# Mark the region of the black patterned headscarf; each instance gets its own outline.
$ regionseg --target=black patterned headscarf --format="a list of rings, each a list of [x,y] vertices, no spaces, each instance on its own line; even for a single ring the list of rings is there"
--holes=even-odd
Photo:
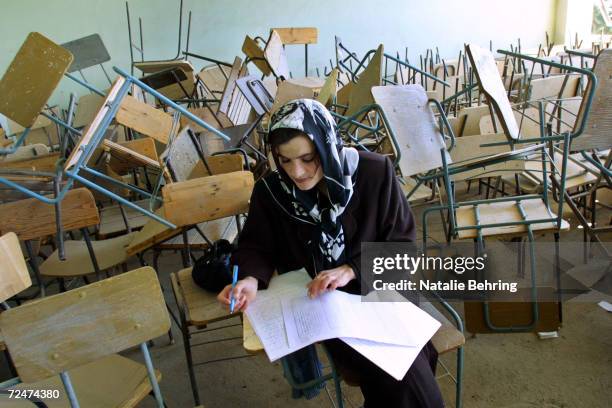
[[[299,130],[308,136],[315,146],[318,153],[329,200],[320,200],[320,190],[315,188],[310,191],[301,191],[277,164],[277,173],[265,178],[264,182],[276,202],[285,212],[298,221],[315,225],[316,234],[312,242],[318,269],[329,269],[346,263],[344,233],[339,217],[343,213],[353,194],[354,178],[359,159],[356,149],[344,147],[342,141],[336,134],[336,125],[329,111],[319,102],[309,99],[298,99],[285,103],[271,118],[270,133],[282,128]]]

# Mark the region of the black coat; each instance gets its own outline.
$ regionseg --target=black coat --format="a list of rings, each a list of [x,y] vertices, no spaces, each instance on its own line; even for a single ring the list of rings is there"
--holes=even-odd
[[[359,152],[360,157],[355,179],[354,192],[349,203],[340,217],[344,231],[347,262],[353,269],[357,278],[344,288],[348,293],[360,293],[360,255],[362,242],[412,242],[415,238],[415,222],[407,200],[403,194],[392,165],[389,159],[376,153],[366,152]],[[259,180],[254,187],[250,202],[249,214],[239,239],[238,246],[232,257],[232,264],[239,265],[239,277],[253,276],[258,279],[260,289],[266,288],[275,269],[282,273],[305,267],[311,277],[316,276],[314,260],[309,244],[313,234],[313,226],[293,219],[277,204],[263,182]]]

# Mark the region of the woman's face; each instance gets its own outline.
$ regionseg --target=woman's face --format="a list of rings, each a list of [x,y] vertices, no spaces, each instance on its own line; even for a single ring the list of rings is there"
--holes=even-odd
[[[282,168],[300,190],[309,190],[315,187],[323,177],[323,173],[318,154],[314,145],[310,139],[305,135],[299,135],[278,146],[277,150],[278,162]]]

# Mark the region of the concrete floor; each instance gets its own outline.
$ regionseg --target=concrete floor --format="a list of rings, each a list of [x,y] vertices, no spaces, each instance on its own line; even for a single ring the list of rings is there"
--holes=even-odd
[[[564,322],[557,339],[541,340],[534,334],[466,334],[463,398],[464,408],[485,408],[494,407],[517,408],[543,407],[548,408],[607,408],[612,406],[612,315],[593,303],[569,303],[564,306]],[[284,406],[323,407],[332,406],[325,392],[310,401],[292,399],[290,389],[283,377],[280,365],[270,363],[264,353],[242,358],[196,366],[198,386],[203,406],[208,407],[279,407]],[[182,339],[178,328],[173,324],[175,343],[170,345],[167,336],[155,339],[152,349],[154,364],[162,373],[161,389],[169,407],[194,407],[188,378]],[[241,327],[235,326],[195,338],[194,342],[218,339],[222,337],[239,337],[237,339],[200,346],[194,349],[194,360],[199,361],[245,355],[240,339]],[[176,306],[170,290],[169,273],[181,269],[181,258],[178,253],[166,252],[160,259],[159,273],[166,298],[172,310],[176,313]],[[438,379],[447,406],[454,407],[454,385],[448,377]],[[359,389],[343,385],[343,392],[348,399],[346,407],[359,407],[363,402]],[[572,231],[562,234],[562,240],[582,241],[582,233],[572,221]],[[439,221],[432,219],[431,239],[443,240]],[[455,352],[440,357],[441,361],[454,372]],[[124,354],[140,361],[140,353],[136,350],[127,350]],[[140,406],[155,407],[153,399],[147,398]],[[415,207],[418,220],[423,207]],[[600,216],[609,220],[610,214],[601,212]],[[329,386],[330,391],[333,397],[333,386]],[[139,266],[134,261],[130,267]]]

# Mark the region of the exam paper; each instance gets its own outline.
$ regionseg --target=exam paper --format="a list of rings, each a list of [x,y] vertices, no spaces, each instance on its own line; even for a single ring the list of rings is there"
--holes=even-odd
[[[307,299],[305,286],[311,280],[304,270],[282,274],[272,280],[268,289],[258,292],[256,299],[249,307],[246,312],[255,332],[259,337],[270,360],[274,361],[281,357],[315,342],[314,337],[322,340],[326,338],[339,337],[357,351],[398,380],[402,379],[422,348],[440,326],[439,322],[410,302],[368,303],[361,301],[360,297],[341,292],[331,292],[314,300]],[[341,308],[344,316],[352,320],[351,314],[359,316],[356,326],[358,330],[366,329],[367,336],[379,336],[378,332],[373,334],[361,317],[368,314],[370,319],[376,319],[380,317],[377,313],[390,316],[394,312],[393,327],[389,327],[390,336],[405,335],[401,342],[411,345],[399,345],[337,335],[329,337],[327,330],[338,326],[337,318],[330,317],[334,313],[327,313],[322,304],[349,303]],[[301,309],[302,313],[292,318],[286,326],[284,317],[292,308]],[[314,302],[318,299],[320,308],[306,308],[307,302]],[[388,319],[382,319],[386,321],[376,323],[384,326]],[[339,296],[327,298],[334,293]]]
[[[402,380],[406,373],[413,363],[421,350],[425,345],[437,331],[441,325],[438,321],[415,305],[409,302],[401,302],[407,305],[410,310],[408,314],[411,320],[410,327],[419,336],[413,336],[415,343],[412,347],[397,345],[380,343],[361,339],[343,337],[340,339],[346,343],[397,380]]]
[[[385,303],[372,302],[368,303],[361,302],[361,295],[353,295],[338,291],[330,291],[311,300],[305,293],[300,296],[290,297],[284,297],[281,301],[283,317],[287,338],[290,348],[298,349],[319,341],[333,338],[346,337],[362,339],[384,343],[408,346],[414,346],[416,343],[410,323],[406,318],[412,309],[408,302]]]
[[[281,299],[284,297],[291,297],[298,296],[306,292],[306,286],[311,279],[305,270],[301,269],[274,277],[270,282],[268,289],[258,291],[256,298],[249,306],[245,312],[251,323],[253,329],[259,338],[269,358],[272,362],[296,350],[289,347],[281,307]]]

